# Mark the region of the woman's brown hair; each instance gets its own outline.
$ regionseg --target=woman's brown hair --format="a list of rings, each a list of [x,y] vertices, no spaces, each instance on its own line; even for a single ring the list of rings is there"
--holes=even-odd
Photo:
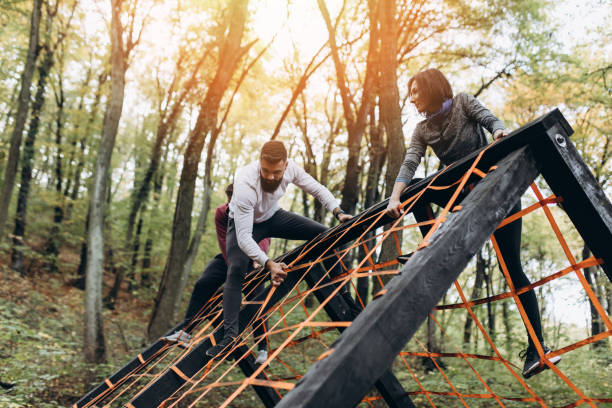
[[[416,81],[420,95],[423,99],[426,105],[428,111],[433,112],[440,110],[443,102],[448,99],[453,98],[453,93],[452,88],[449,82],[442,72],[435,68],[431,68],[418,73],[409,79],[408,86],[409,93],[411,89],[413,81]]]

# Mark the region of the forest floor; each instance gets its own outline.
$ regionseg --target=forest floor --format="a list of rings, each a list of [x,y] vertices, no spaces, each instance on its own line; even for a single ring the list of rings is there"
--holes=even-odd
[[[42,264],[30,263],[25,277],[6,266],[9,260],[0,255],[0,382],[15,385],[9,389],[0,388],[0,408],[34,407],[47,408],[71,405],[136,355],[147,346],[145,335],[151,307],[151,290],[139,294],[124,287],[113,311],[104,308],[104,329],[108,363],[95,365],[85,363],[83,356],[83,336],[84,292],[74,287],[71,278],[65,275],[48,273]],[[597,353],[586,346],[564,356],[561,368],[586,395],[608,398],[612,394],[612,360],[606,346]],[[563,406],[575,401],[577,397],[562,380],[549,370],[529,381],[529,386],[551,406]],[[492,365],[486,360],[476,360],[470,363],[482,373],[487,373],[488,385],[501,395],[512,397],[526,396],[525,392],[501,364]],[[486,393],[470,367],[456,359],[448,358],[446,371],[465,394]],[[283,358],[304,373],[324,350],[305,344],[290,351]],[[408,359],[420,378],[420,382],[424,389],[450,391],[445,379],[435,370],[430,372],[423,369],[422,361],[416,357]],[[415,390],[419,387],[400,362],[396,360],[395,373],[407,390]],[[201,401],[201,406],[215,406],[227,397],[226,390],[219,390]],[[453,407],[461,405],[458,400],[432,394],[429,398],[435,400],[436,406]],[[259,406],[255,394],[250,392],[231,406],[237,407]],[[488,407],[492,400],[476,398],[470,401],[469,406]],[[430,406],[425,395],[414,395],[413,400],[417,406]],[[519,407],[532,405],[508,400],[503,401],[506,406]],[[324,333],[325,344],[331,344],[337,335]],[[269,340],[277,346],[284,339],[279,333]],[[276,364],[275,373],[281,377],[292,373],[282,371],[282,366]],[[296,315],[286,322],[291,325],[299,322],[304,316]],[[410,342],[406,349],[419,350],[419,346]],[[519,346],[512,345],[511,358],[518,352]],[[105,283],[105,294],[113,281],[109,279]],[[516,371],[520,370],[521,361],[515,359]],[[453,353],[452,342],[447,341],[446,346]],[[65,264],[71,262],[63,255]],[[562,344],[569,342],[564,337]]]
[[[145,345],[145,335],[150,304],[139,299],[125,290],[121,291],[115,310],[103,309],[108,360],[107,364],[93,365],[85,363],[83,358],[84,314],[84,291],[75,288],[68,279],[59,274],[52,275],[33,264],[24,277],[6,266],[8,259],[0,259],[0,382],[14,385],[9,389],[0,388],[0,406],[8,408],[19,407],[46,407],[69,406],[75,402],[94,386],[140,351]],[[113,282],[105,282],[106,287]]]

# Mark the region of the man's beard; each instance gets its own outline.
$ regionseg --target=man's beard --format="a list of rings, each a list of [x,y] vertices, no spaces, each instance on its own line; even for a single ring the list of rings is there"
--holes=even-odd
[[[278,180],[267,180],[262,177],[260,177],[261,184],[262,188],[265,192],[272,193],[278,188],[282,180],[282,177]]]

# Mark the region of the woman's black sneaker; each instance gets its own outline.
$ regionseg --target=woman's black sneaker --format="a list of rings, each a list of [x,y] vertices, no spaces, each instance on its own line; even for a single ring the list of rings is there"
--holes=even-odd
[[[540,358],[535,347],[529,346],[528,348],[519,354],[520,358],[525,360],[524,368],[523,369],[522,374],[524,378],[529,378],[549,368],[547,364],[540,361]],[[556,356],[548,359],[551,363],[557,365],[560,361],[562,356]],[[551,349],[544,344],[542,346],[545,355],[546,355],[551,353]]]

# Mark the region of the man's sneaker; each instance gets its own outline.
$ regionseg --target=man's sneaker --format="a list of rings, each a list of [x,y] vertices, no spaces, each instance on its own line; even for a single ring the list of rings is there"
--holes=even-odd
[[[549,368],[547,364],[540,361],[540,358],[535,347],[530,346],[525,350],[518,355],[525,360],[524,368],[523,369],[522,374],[524,378],[529,378]],[[560,362],[561,358],[560,356],[557,356],[547,359],[552,363],[556,365]],[[545,355],[551,353],[551,349],[544,344],[541,344]]]
[[[177,330],[179,331],[175,331],[173,334],[163,337],[162,336],[162,340],[165,340],[169,342],[173,342],[187,344],[192,340],[193,336],[186,332],[182,330]]]
[[[268,351],[264,349],[258,351],[257,357],[255,361],[255,364],[261,365],[262,364],[268,359]]]
[[[229,337],[224,337],[221,341],[214,346],[210,347],[206,352],[206,356],[210,358],[213,358],[220,354],[221,352],[225,351],[229,351],[230,347],[228,346],[236,339],[232,337],[227,336]]]

